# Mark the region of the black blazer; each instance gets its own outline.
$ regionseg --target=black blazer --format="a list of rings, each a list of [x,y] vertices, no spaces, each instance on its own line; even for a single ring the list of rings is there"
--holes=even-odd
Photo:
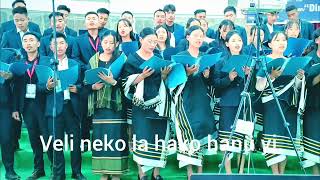
[[[81,88],[80,83],[81,85],[80,76],[77,77],[79,77],[77,83],[74,85],[76,85],[78,89],[78,93],[70,93],[70,98],[73,109],[74,114],[79,118],[80,118],[80,106],[79,93]],[[53,91],[50,91],[46,90],[46,101],[45,116],[48,117],[53,117],[53,111],[52,109],[54,105],[54,95]],[[63,110],[64,102],[64,93],[63,91],[56,94],[56,114],[57,116],[61,114]],[[79,74],[80,72],[80,67],[78,62],[72,59],[68,59],[68,67],[70,68],[74,66],[79,66]],[[52,65],[48,65],[52,68],[54,66]]]
[[[313,24],[310,23],[310,22],[302,20],[300,20],[300,37],[306,39],[312,40],[313,38],[312,34],[313,35],[314,28]]]
[[[208,38],[215,39],[216,37],[216,31],[215,33],[214,29],[208,28],[207,33],[206,31],[206,35]]]
[[[75,40],[73,45],[72,54],[71,58],[77,60],[80,64],[82,68],[89,63],[90,58],[95,54],[96,54],[95,50],[94,50],[89,41],[89,35],[90,34],[86,33],[85,34],[78,36]],[[102,51],[101,42],[98,47],[98,51]]]
[[[236,77],[232,82],[229,78],[229,73],[223,72],[221,71],[226,62],[229,58],[231,56],[224,56],[215,66],[214,74],[213,76],[214,86],[216,89],[216,95],[221,98],[220,101],[220,106],[235,107],[239,105],[241,97],[240,94],[242,91],[244,87],[243,79]]]
[[[16,27],[13,20],[12,20],[5,22],[1,24],[0,31],[0,42],[4,33],[13,29],[16,29]],[[41,34],[41,32],[38,24],[37,24],[33,22],[29,22],[28,27],[30,31],[36,32],[40,34]]]
[[[11,109],[13,104],[12,88],[12,80],[5,80],[3,84],[0,84],[0,108],[3,107],[7,107]],[[0,57],[0,61],[8,64],[12,63],[16,60],[15,59],[16,54],[12,51],[1,48]]]
[[[174,23],[174,32],[173,32],[175,39],[175,45],[177,46],[182,39],[184,39],[185,35],[185,31],[184,26],[180,25],[181,24]]]
[[[269,42],[267,41],[271,40],[271,34],[269,30],[267,25],[265,23],[264,25],[263,23],[262,28],[264,32],[264,42]],[[273,30],[274,32],[277,31],[283,31],[283,27],[279,25],[274,24],[273,26]]]
[[[40,50],[39,48],[40,55],[45,56],[53,56],[53,53],[50,48],[50,36],[52,35],[47,35],[49,36],[42,37],[40,41]],[[67,57],[70,58],[71,58],[73,45],[75,40],[75,38],[71,36],[67,36],[67,40],[68,46],[66,53]]]
[[[26,86],[29,82],[29,77],[26,72],[24,75],[20,76],[15,76],[13,81],[14,85],[13,92],[14,95],[13,104],[14,111],[18,111],[18,112],[22,113],[24,109],[25,100],[26,100],[25,96],[26,92]],[[33,76],[36,86],[36,103],[38,104],[39,108],[41,108],[45,106],[45,98],[46,84],[37,84],[38,80],[36,72]],[[40,56],[39,59],[38,64],[41,65],[46,65],[50,64],[50,58],[45,56]],[[26,59],[21,60],[26,62]]]
[[[235,25],[235,30],[239,32],[241,37],[243,41],[243,44],[246,45],[247,45],[247,33],[245,28],[241,26],[237,25]]]
[[[22,42],[20,36],[20,35],[17,31],[16,29],[11,29],[13,30],[10,30],[4,33],[3,36],[1,43],[1,48],[13,48],[19,50],[23,49],[22,48]]]
[[[65,32],[67,36],[77,37],[77,35],[78,35],[76,31],[66,26],[65,28]],[[49,28],[45,30],[43,34],[43,36],[47,36],[52,34],[53,30],[52,28]]]

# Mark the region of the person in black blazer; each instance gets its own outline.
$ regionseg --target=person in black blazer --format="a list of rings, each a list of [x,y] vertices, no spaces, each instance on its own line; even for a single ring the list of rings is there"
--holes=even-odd
[[[50,23],[50,28],[46,29],[44,32],[43,36],[47,36],[52,34],[53,30],[54,23],[53,18],[53,16],[56,17],[56,27],[57,31],[62,32],[67,36],[71,36],[75,37],[77,36],[77,32],[71,29],[66,26],[66,19],[65,21],[64,16],[61,12],[57,12],[53,13],[53,12],[47,17],[49,17]]]
[[[65,23],[65,30],[66,34],[72,36],[76,37],[77,36],[77,32],[76,31],[72,29],[67,26],[68,18],[70,14],[71,10],[65,5],[59,5],[57,8],[57,12],[59,12],[63,14],[63,16]],[[51,35],[52,31],[52,29],[50,28],[43,34],[47,35]]]
[[[39,35],[33,32],[26,32],[23,36],[23,47],[25,50],[27,55],[21,60],[32,66],[21,76],[14,76],[14,86],[13,91],[14,95],[13,104],[13,110],[12,117],[16,120],[21,120],[20,115],[21,113],[23,115],[23,119],[26,125],[28,131],[30,143],[33,151],[34,157],[34,170],[32,174],[28,179],[36,179],[45,176],[43,154],[43,147],[40,138],[43,137],[44,141],[48,140],[47,139],[47,124],[44,119],[45,93],[44,93],[46,88],[45,84],[38,84],[38,78],[35,72],[35,66],[38,64],[45,64],[49,62],[48,57],[39,56],[38,49],[40,45],[40,39]]]
[[[49,78],[47,84],[46,107],[45,111],[45,115],[48,121],[48,127],[49,135],[54,137],[56,139],[64,140],[65,131],[69,136],[73,134],[73,151],[71,151],[72,178],[80,180],[86,179],[81,172],[81,164],[80,135],[80,121],[81,117],[80,112],[80,102],[79,93],[81,86],[81,82],[80,77],[75,85],[70,85],[68,89],[57,92],[55,96],[54,95],[53,89],[56,84],[53,78]],[[58,32],[56,36],[57,46],[57,57],[58,61],[57,70],[59,71],[66,70],[74,66],[78,66],[78,73],[80,73],[80,68],[79,63],[75,60],[67,58],[66,52],[68,46],[67,39],[64,34]],[[65,161],[63,151],[55,151],[51,145],[50,148],[52,149],[48,152],[52,153],[54,150],[53,158],[53,179],[65,179]],[[50,39],[51,43],[50,49],[55,53],[55,44],[53,34]],[[56,97],[56,116],[54,117],[52,108],[54,107],[54,97]],[[49,66],[54,69],[53,65]],[[69,78],[67,77],[59,77],[62,78]]]
[[[31,23],[29,23],[29,19],[27,9],[24,7],[18,7],[14,9],[13,8],[12,12],[14,20],[11,22],[14,22],[13,27],[9,30],[3,34],[3,36],[1,42],[1,47],[6,48],[8,48],[21,49],[22,47],[21,41],[23,34],[29,31],[39,32],[41,31],[36,28],[32,27]],[[2,27],[7,26],[12,26],[8,24],[9,25],[2,25]]]
[[[230,20],[234,23],[235,23],[236,17],[236,11],[235,7],[231,6],[229,6],[224,9],[224,18]],[[243,44],[244,46],[247,45],[247,33],[244,27],[240,26],[235,24],[235,30],[239,32],[243,41]]]
[[[74,30],[66,26],[65,25],[64,31],[67,36],[77,37],[78,35],[78,33]],[[52,28],[47,28],[49,29],[44,30],[43,36],[50,36],[52,34],[53,30]]]
[[[31,27],[29,22],[28,17],[27,9],[24,7],[18,7],[14,9],[13,8],[12,12],[14,20],[14,28],[4,33],[0,46],[3,48],[12,48],[16,49],[20,51],[22,55],[25,55],[25,51],[22,47],[22,38],[23,34],[29,31],[31,31]],[[14,121],[13,126],[14,131],[13,129],[14,148],[15,150],[19,150],[20,149],[18,140],[20,139],[21,133],[21,125],[22,125],[21,121]]]
[[[15,20],[12,20],[8,21],[1,23],[0,30],[0,42],[1,42],[3,34],[8,31],[14,29],[16,27],[14,21]],[[22,7],[26,8],[26,4],[24,0],[15,0],[12,4],[12,8]],[[29,30],[32,31],[36,32],[40,34],[41,34],[41,32],[38,24],[34,23],[30,21],[29,24]]]
[[[12,92],[12,74],[10,73],[4,72],[0,70],[0,95],[1,93],[0,100],[0,125],[1,129],[0,134],[0,143],[1,147],[2,161],[6,171],[5,178],[11,180],[20,179],[20,175],[19,177],[14,170],[14,149],[11,137],[12,133],[12,128],[13,122],[11,116],[13,103],[12,105],[12,101],[13,97]],[[15,61],[15,57],[17,54],[13,51],[1,47],[0,57],[0,61],[4,63],[9,64]]]
[[[69,57],[70,58],[72,54],[72,47],[75,40],[75,39],[76,38],[71,35],[67,34],[65,27],[65,22],[63,16],[63,14],[59,12],[54,13],[56,14],[51,13],[49,16],[49,18],[51,21],[51,26],[53,26],[53,16],[55,16],[56,20],[56,31],[62,33],[66,36],[68,44],[67,53],[66,51],[67,57]],[[53,54],[50,48],[50,37],[52,34],[54,32],[51,32],[51,34],[43,37],[41,38],[40,49],[40,54],[44,56],[52,56]]]
[[[107,25],[110,13],[110,11],[104,8],[99,8],[97,11],[97,12],[99,19],[99,34],[104,35],[102,34],[108,31],[113,31],[111,32],[115,33],[115,31],[107,28],[105,26]]]
[[[294,21],[298,21],[300,25],[300,37],[306,39],[312,40],[312,36],[314,29],[314,28],[313,24],[310,23],[299,18],[299,13],[296,6],[292,5],[290,5],[286,7],[286,12],[289,20]]]
[[[85,16],[86,20],[85,18],[86,27],[89,31],[77,37],[75,40],[72,51],[72,58],[79,61],[82,66],[87,65],[90,59],[94,54],[100,50],[102,50],[98,30],[98,25],[99,25],[98,21],[98,17],[97,13],[93,12],[88,12]],[[91,42],[93,43],[91,45],[90,41]]]
[[[154,11],[153,18],[154,25],[156,28],[156,26],[165,24],[166,18],[165,12],[161,9],[156,9],[158,10]]]
[[[204,9],[196,9],[198,10],[194,11],[194,15],[196,19],[200,19],[198,20],[205,19],[206,21],[206,10]],[[215,32],[212,28],[208,28],[206,32],[206,37],[213,39],[215,39],[216,35]],[[208,25],[208,22],[207,23]]]
[[[48,35],[49,36],[42,37],[40,41],[41,43],[39,51],[40,55],[45,56],[53,56],[53,52],[50,48],[50,36]],[[71,58],[72,54],[72,50],[75,39],[75,38],[71,36],[67,36],[69,37],[66,37],[67,43],[68,41],[68,46],[66,54],[68,58]]]
[[[183,38],[184,40],[185,35],[185,31],[184,26],[181,25],[174,22],[175,20],[175,15],[176,9],[174,5],[172,4],[168,4],[164,6],[163,11],[165,12],[166,16],[166,23],[167,28],[171,34],[170,40],[171,39],[170,45],[173,47],[176,47]]]
[[[276,31],[283,31],[283,27],[280,25],[275,24],[278,18],[278,12],[276,11],[271,11],[266,13],[267,21],[265,24],[263,24],[261,28],[262,28],[265,34],[263,42],[265,42],[265,45],[267,46],[269,45],[267,45],[271,37],[271,34]]]
[[[98,20],[98,14],[95,12],[88,12],[85,16],[85,21],[86,27],[89,31],[77,37],[75,40],[72,51],[72,59],[73,59],[77,60],[80,64],[81,68],[81,72],[80,76],[83,81],[85,69],[86,71],[88,67],[89,66],[87,66],[90,59],[93,55],[102,50],[100,39],[101,35],[99,35],[98,30],[99,23]],[[82,114],[81,125],[81,129],[82,139],[90,139],[90,128],[92,121],[92,119],[87,119],[87,109],[88,111],[87,105],[88,97],[84,95],[81,95],[81,110]]]

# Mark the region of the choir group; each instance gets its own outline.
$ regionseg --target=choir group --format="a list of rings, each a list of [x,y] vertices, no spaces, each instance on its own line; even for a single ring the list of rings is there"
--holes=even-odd
[[[147,173],[151,170],[151,179],[161,180],[160,169],[166,167],[168,155],[175,153],[180,168],[186,167],[188,180],[193,172],[202,173],[204,156],[218,154],[217,150],[228,153],[224,165],[226,173],[232,174],[231,160],[237,153],[239,173],[244,173],[245,155],[253,151],[262,151],[268,165],[274,174],[284,174],[288,156],[296,156],[294,148],[273,95],[271,86],[262,70],[261,63],[251,67],[251,62],[258,54],[266,67],[267,74],[270,78],[296,146],[306,168],[312,167],[313,174],[319,174],[320,154],[320,135],[317,131],[320,125],[320,29],[315,30],[312,24],[299,18],[299,13],[294,5],[287,6],[285,10],[289,21],[284,26],[276,25],[278,11],[266,12],[267,22],[260,28],[254,26],[247,32],[245,28],[235,23],[237,12],[233,6],[225,7],[223,19],[216,30],[209,28],[205,9],[199,9],[194,12],[194,17],[189,18],[185,27],[175,22],[176,7],[171,3],[154,12],[154,27],[144,27],[140,33],[135,33],[133,13],[124,10],[114,30],[106,27],[110,13],[105,7],[85,14],[85,30],[75,31],[68,26],[68,16],[71,10],[65,5],[58,6],[57,11],[49,15],[50,28],[41,33],[38,25],[29,20],[25,1],[15,0],[12,4],[13,20],[1,24],[0,101],[0,133],[2,161],[6,171],[5,179],[21,179],[14,170],[14,152],[19,150],[19,139],[22,121],[26,124],[34,157],[34,171],[28,179],[37,179],[45,176],[44,154],[48,156],[52,170],[50,178],[55,180],[66,179],[64,153],[51,143],[45,154],[43,146],[49,139],[63,140],[66,134],[72,137],[71,159],[72,179],[87,179],[81,172],[81,152],[92,149],[92,172],[101,175],[101,179],[118,179],[129,170],[130,151],[138,168],[138,179],[144,180],[148,179]],[[231,133],[245,84],[250,79],[249,91],[253,93],[250,102],[241,109],[240,118],[254,123],[258,136],[239,132]],[[90,141],[102,140],[106,137],[115,141],[108,144],[114,151],[90,147]],[[243,139],[254,139],[256,147],[243,152]],[[210,148],[211,139],[217,140],[218,149]],[[89,141],[83,148],[82,140]],[[155,137],[162,140],[160,146]],[[169,148],[176,142],[177,148]],[[229,143],[229,138],[238,143]],[[269,147],[265,142],[272,142]]]

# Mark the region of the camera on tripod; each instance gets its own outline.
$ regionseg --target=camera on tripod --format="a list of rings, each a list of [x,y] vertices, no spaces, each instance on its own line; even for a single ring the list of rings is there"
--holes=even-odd
[[[266,1],[254,0],[247,0],[247,2],[244,1],[244,2],[241,8],[242,13],[247,16],[247,20],[246,20],[248,24],[257,24],[258,21],[259,23],[260,24],[266,24],[267,22],[267,20],[266,13],[271,12],[279,12],[285,8],[286,2],[285,0],[270,0]]]

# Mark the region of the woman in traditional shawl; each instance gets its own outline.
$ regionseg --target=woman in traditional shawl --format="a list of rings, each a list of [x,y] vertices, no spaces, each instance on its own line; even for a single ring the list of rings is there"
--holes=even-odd
[[[112,174],[112,179],[119,179],[122,174],[128,171],[128,147],[127,122],[125,116],[125,110],[123,104],[123,93],[121,83],[121,79],[117,79],[113,78],[112,70],[107,74],[100,71],[99,76],[102,81],[91,85],[85,85],[89,93],[88,102],[88,115],[93,117],[93,132],[92,137],[93,141],[100,141],[104,142],[104,138],[114,141],[111,143],[112,149],[104,149],[105,145],[99,149],[92,149],[92,168],[94,173],[102,174],[102,179],[108,179]],[[119,57],[119,53],[117,47],[118,44],[115,33],[108,31],[102,36],[101,43],[104,52],[95,54],[89,61],[90,68],[93,69],[100,67],[105,68],[109,68],[115,60]]]
[[[169,119],[168,117],[170,113],[169,108],[169,101],[164,81],[172,68],[165,67],[160,73],[150,68],[140,69],[139,66],[145,62],[151,60],[155,56],[153,52],[157,44],[157,38],[156,34],[152,28],[144,28],[140,34],[140,39],[141,47],[137,52],[130,55],[129,56],[125,65],[123,77],[124,82],[124,92],[126,97],[132,100],[133,105],[132,110],[133,144],[133,160],[138,164],[139,172],[138,179],[147,179],[146,171],[153,169],[152,178],[153,179],[161,180],[160,172],[160,168],[164,168],[166,164],[167,150],[167,144],[169,136]],[[163,140],[157,143],[156,139]]]
[[[197,172],[202,173],[203,156],[216,153],[214,144],[209,144],[210,138],[213,142],[217,136],[217,132],[214,123],[214,116],[210,106],[210,98],[208,95],[208,87],[213,82],[209,80],[210,72],[209,68],[203,72],[199,72],[199,66],[195,65],[191,66],[186,66],[186,72],[188,76],[187,82],[177,87],[172,92],[174,112],[172,116],[174,119],[177,139],[179,147],[177,157],[179,161],[179,167],[187,166],[188,178],[190,178],[193,172],[193,166],[197,166]],[[186,38],[189,44],[188,48],[189,49],[178,54],[198,58],[204,54],[198,49],[201,47],[204,40],[204,30],[199,26],[191,26],[186,33]]]
[[[264,91],[262,95],[262,102],[264,105],[263,140],[263,151],[265,154],[267,165],[271,167],[273,174],[283,174],[286,166],[287,156],[296,156],[292,142],[290,140],[289,135],[285,127],[278,108],[276,102],[273,97],[272,92],[266,78],[262,76],[262,78],[258,71],[256,86],[257,91]],[[289,129],[293,137],[294,143],[297,144],[300,142],[300,126],[299,118],[297,118],[298,107],[300,108],[303,103],[298,99],[304,98],[304,70],[298,70],[296,77],[281,75],[287,63],[284,64],[280,67],[272,68],[270,75],[271,80],[277,94],[282,110],[287,121],[290,124]],[[287,46],[287,36],[282,32],[274,32],[271,37],[272,37],[269,46],[272,50],[272,53],[267,57],[272,59],[272,61],[279,58],[283,58],[287,62],[287,60],[284,56],[284,52]]]

